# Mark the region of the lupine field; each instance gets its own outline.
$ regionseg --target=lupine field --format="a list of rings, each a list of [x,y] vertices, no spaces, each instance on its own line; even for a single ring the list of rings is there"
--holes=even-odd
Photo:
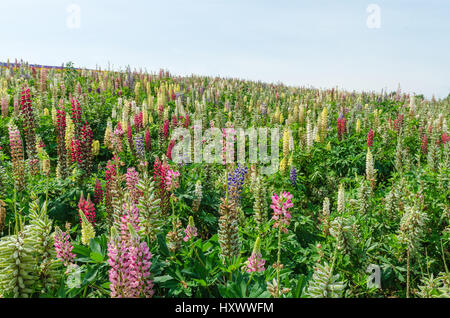
[[[5,297],[104,298],[117,297],[310,298],[359,298],[450,297],[449,131],[450,99],[426,99],[421,95],[405,94],[400,87],[394,92],[353,92],[336,89],[322,90],[225,78],[172,76],[168,71],[150,73],[128,68],[123,71],[76,69],[72,63],[56,68],[9,62],[0,67],[0,296]],[[258,151],[258,162],[237,161],[238,144],[227,132],[253,128],[269,128],[268,141],[278,132],[277,153],[269,151],[277,163],[274,173],[263,173]],[[174,155],[176,145],[196,130],[219,129],[221,149],[214,162],[193,161],[194,151],[180,162]],[[206,147],[212,136],[201,135],[200,148]],[[184,129],[185,136],[173,137],[175,129]],[[242,147],[250,149],[252,145],[248,137]]]

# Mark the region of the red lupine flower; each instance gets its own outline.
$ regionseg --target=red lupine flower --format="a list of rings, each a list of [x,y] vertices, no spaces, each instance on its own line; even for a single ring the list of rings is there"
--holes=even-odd
[[[76,99],[72,99],[72,120],[75,127],[74,132],[75,137],[77,137],[78,139],[80,132],[81,134],[82,123],[81,118],[82,112],[81,107],[79,103]]]
[[[134,127],[136,132],[139,132],[141,128],[142,130],[143,124],[143,114],[141,111],[139,114],[135,114],[134,119]]]
[[[72,162],[76,162],[79,164],[81,164],[82,160],[82,155],[81,150],[80,143],[78,139],[73,138],[71,142],[71,152]]]
[[[184,127],[187,128],[188,128],[189,124],[189,114],[186,113],[185,119],[184,122]]]
[[[168,159],[172,160],[172,151],[174,147],[175,143],[175,141],[173,140],[171,140],[168,145],[166,155]]]
[[[84,197],[82,193],[78,206],[79,210],[81,210],[85,215],[88,221],[93,225],[95,225],[95,216],[96,216],[94,204],[91,201],[89,195],[88,195],[87,199],[84,199]],[[79,213],[80,221],[80,225],[82,222],[81,213]]]
[[[92,159],[92,151],[93,133],[88,123],[86,121],[82,129],[81,139],[80,143],[81,159],[81,165],[82,169],[86,172],[89,172],[91,167]]]
[[[447,135],[447,133],[443,133],[440,138],[439,137],[436,141],[436,143],[438,146],[442,144],[443,145],[444,145],[450,140],[450,136]]]
[[[426,154],[427,152],[427,145],[428,141],[427,140],[427,136],[425,135],[423,135],[421,145],[421,149],[423,154]]]
[[[162,130],[164,138],[168,138],[169,134],[169,120],[165,120],[163,124],[163,130]]]
[[[368,147],[372,147],[373,143],[373,133],[372,129],[369,129],[367,142],[368,146]]]
[[[172,126],[175,127],[176,127],[178,123],[176,115],[173,115],[172,118]]]
[[[97,204],[102,202],[103,200],[103,190],[101,182],[97,179],[96,181],[94,195],[94,202]]]
[[[167,213],[169,209],[170,199],[170,193],[167,189],[166,180],[167,173],[169,169],[167,162],[161,163],[158,157],[157,157],[154,163],[154,180],[157,186],[157,192],[160,199],[160,205],[163,215]]]

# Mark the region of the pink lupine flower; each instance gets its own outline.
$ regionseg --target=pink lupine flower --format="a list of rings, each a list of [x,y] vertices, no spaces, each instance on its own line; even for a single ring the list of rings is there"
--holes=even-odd
[[[117,235],[116,231],[112,229],[112,237],[108,245],[108,263],[111,267],[109,274],[111,297],[120,298],[124,297],[129,298],[150,297],[154,294],[153,287],[153,283],[150,279],[151,254],[145,241],[141,241],[137,233],[138,229],[130,221],[130,212],[136,217],[138,210],[133,204],[130,210],[124,204],[124,214],[121,220],[121,236]]]
[[[118,122],[116,127],[114,131],[114,133],[117,137],[121,138],[123,136],[123,132],[124,133],[121,125],[120,122]]]
[[[186,235],[183,240],[186,242],[190,239],[197,236],[197,228],[192,226],[188,225],[184,231]]]
[[[130,234],[129,232],[128,225],[130,224],[137,233],[140,229],[139,211],[136,205],[135,204],[127,205],[125,202],[123,205],[123,213],[120,220],[121,220],[120,228],[121,232],[122,239],[130,238]]]
[[[261,272],[265,270],[264,263],[265,265],[265,260],[262,259],[262,257],[261,253],[258,253],[252,252],[251,256],[248,259],[246,263],[247,272],[249,273],[254,272]]]
[[[166,181],[166,189],[167,191],[171,191],[177,188],[178,188],[179,184],[178,183],[178,178],[180,175],[180,173],[179,172],[175,170],[169,169],[165,177]]]
[[[76,255],[72,253],[73,245],[71,244],[69,234],[66,232],[61,231],[59,228],[57,228],[54,237],[54,245],[56,252],[56,254],[57,258],[63,262],[65,266],[67,266],[72,263],[73,263],[75,256]]]
[[[130,197],[134,203],[138,202],[139,198],[142,194],[142,191],[138,189],[138,185],[140,180],[138,172],[136,171],[134,167],[130,167],[132,168],[128,168],[126,175],[126,183],[128,191],[129,191]]]
[[[186,235],[183,239],[186,242],[195,237],[199,234],[197,234],[197,229],[195,226],[194,221],[192,216],[189,217],[189,222],[185,230],[184,231]]]
[[[276,221],[273,227],[276,228],[281,226],[281,230],[285,233],[288,233],[287,227],[290,223],[291,215],[288,209],[294,206],[291,201],[293,195],[288,192],[284,191],[278,196],[277,194],[273,194],[272,199],[272,205],[269,206],[273,209],[273,215],[272,219]]]

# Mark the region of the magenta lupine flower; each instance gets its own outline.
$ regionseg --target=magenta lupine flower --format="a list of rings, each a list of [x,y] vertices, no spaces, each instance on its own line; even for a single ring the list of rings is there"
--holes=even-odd
[[[246,263],[247,272],[249,273],[256,272],[261,272],[265,270],[264,263],[265,265],[265,260],[262,259],[262,257],[261,253],[258,253],[252,252],[251,256],[248,259]]]
[[[179,172],[175,170],[169,169],[166,174],[166,178],[165,176],[166,182],[166,189],[167,191],[171,191],[177,188],[178,188],[179,184],[178,183],[178,178],[180,175],[180,173]]]
[[[67,266],[72,263],[73,263],[75,256],[75,254],[71,253],[73,246],[70,241],[69,234],[66,232],[61,231],[58,227],[57,229],[54,236],[54,245],[56,252],[56,254],[57,258],[63,262],[65,266]]]
[[[369,148],[372,147],[373,143],[373,133],[372,129],[369,129],[368,135],[367,142]]]
[[[151,137],[148,126],[145,132],[145,141],[146,151],[149,152],[151,151]]]
[[[293,195],[288,192],[284,191],[279,196],[274,193],[272,197],[272,205],[269,206],[273,209],[273,215],[272,219],[276,221],[273,227],[276,228],[281,226],[281,230],[285,233],[288,233],[287,227],[290,223],[291,215],[288,209],[294,206],[291,201]]]

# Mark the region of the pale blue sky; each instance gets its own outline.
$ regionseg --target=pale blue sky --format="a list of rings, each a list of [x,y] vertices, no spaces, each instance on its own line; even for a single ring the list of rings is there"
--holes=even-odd
[[[219,75],[295,85],[327,88],[337,86],[351,90],[395,90],[399,82],[404,91],[446,97],[450,92],[450,1],[446,0],[343,0],[339,1],[323,0],[300,1],[226,0],[109,1],[59,0],[0,0],[0,61],[17,58],[40,64],[57,65],[72,60],[76,66],[94,67],[98,64],[105,68],[109,63],[116,68],[130,66],[155,71],[165,67],[175,74]],[[81,22],[79,30],[66,27],[67,6],[73,2],[81,7]],[[368,14],[366,8],[371,2],[381,7],[381,29],[369,29],[366,24]]]

